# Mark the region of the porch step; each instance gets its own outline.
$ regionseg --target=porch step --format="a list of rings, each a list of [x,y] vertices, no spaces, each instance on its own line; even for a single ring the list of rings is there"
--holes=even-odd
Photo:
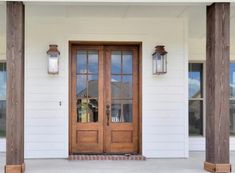
[[[69,160],[137,160],[142,161],[146,160],[146,157],[145,157],[141,155],[81,155],[77,154],[79,155],[70,155],[68,159]]]

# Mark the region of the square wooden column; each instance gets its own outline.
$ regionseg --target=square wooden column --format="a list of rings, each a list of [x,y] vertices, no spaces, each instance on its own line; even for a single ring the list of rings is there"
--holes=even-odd
[[[6,52],[7,58],[7,94],[6,117],[6,154],[6,160],[5,173],[20,173],[24,172],[24,4],[21,2],[15,2],[7,2],[7,36],[6,40],[7,48]]]
[[[229,52],[230,38],[230,3],[215,3],[207,7],[207,37],[206,56],[206,123],[206,160],[204,164],[205,170],[212,172],[231,172],[231,168],[229,154],[229,87],[229,66],[230,62],[229,58],[230,54]]]

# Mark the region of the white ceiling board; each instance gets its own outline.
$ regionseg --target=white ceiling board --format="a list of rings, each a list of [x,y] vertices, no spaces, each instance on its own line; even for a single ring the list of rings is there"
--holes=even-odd
[[[126,17],[161,17],[178,17],[185,8],[185,6],[130,6],[126,14]]]
[[[160,2],[154,1],[156,2],[148,2],[144,0],[145,1],[141,2],[138,3],[134,1],[133,0],[124,2],[122,1],[110,2],[107,0],[103,1],[105,2],[87,1],[59,1],[55,2],[47,1],[30,1],[26,0],[25,2],[24,0],[24,4],[29,5],[66,5],[93,5],[97,6],[108,5],[142,5],[140,6],[148,5],[165,6],[184,6],[201,5],[210,5],[211,3],[202,2],[198,2],[195,0],[195,2],[191,1],[193,2],[185,1],[187,2],[179,2],[175,3],[166,1]]]
[[[232,19],[235,18],[235,2],[234,4],[233,2],[234,6],[231,6],[230,11],[230,15]]]
[[[96,6],[88,5],[84,6],[74,5],[75,6],[69,5],[63,5],[65,6],[59,5],[50,6],[38,5],[33,5],[27,4],[26,6],[27,12],[30,16],[47,17],[53,16],[66,17],[121,17],[176,17],[184,10],[185,6],[123,6],[125,5],[113,6],[108,5],[100,6]],[[27,6],[31,8],[27,9]]]
[[[189,37],[192,38],[205,38],[206,36],[206,6],[204,7],[191,7],[189,8],[187,13],[189,25],[188,23],[188,27]],[[230,14],[231,18],[230,23],[230,30],[231,38],[232,40],[235,36],[235,3],[232,3],[231,5]]]
[[[60,17],[122,17],[125,12],[126,12],[127,6],[73,6],[69,5],[63,6],[58,5],[52,6],[44,6],[40,5],[36,6],[35,5],[31,6],[31,4],[27,10],[27,6],[26,5],[27,13],[28,15],[32,17],[32,16],[41,17],[55,17],[53,16]]]
[[[184,17],[189,18],[189,36],[192,37],[198,38],[202,37],[205,32],[205,19],[206,5],[198,4],[194,6],[163,6],[151,5],[153,6],[146,5],[142,6],[134,5],[97,5],[99,6],[91,5],[52,5],[54,6],[48,5],[35,5],[32,3],[27,3],[26,8],[27,16],[36,17],[54,17],[52,16],[61,17],[107,17],[130,18],[139,18],[137,17],[145,18],[149,18],[158,17],[162,18],[173,17]]]
[[[6,31],[6,10],[5,5],[0,5],[0,34],[1,34]]]
[[[67,6],[67,17],[122,17],[124,13],[125,15],[127,8],[128,10],[128,6]]]
[[[124,3],[141,4],[145,4],[152,3],[150,4],[163,3],[205,3],[222,2],[227,2],[231,1],[232,2],[234,0],[189,0],[191,1],[185,0],[70,0],[66,2],[70,2],[85,3]],[[65,0],[40,0],[40,2],[61,2],[63,3],[67,1]],[[25,2],[38,2],[38,0],[25,0]],[[17,1],[21,1],[19,0],[14,0]]]
[[[117,5],[100,5],[103,3],[99,3],[99,5],[88,5],[84,3],[83,5],[79,5],[79,3],[69,2],[70,3],[61,2],[57,3],[51,2],[52,3],[44,2],[25,2],[26,7],[26,11],[27,17],[47,17],[51,16],[64,17],[105,17],[132,18],[139,17],[143,18],[156,17],[183,17],[188,18],[188,30],[190,38],[205,38],[206,32],[206,3],[193,3],[195,4],[187,3],[160,3],[153,5],[125,5],[121,4]],[[5,2],[0,2],[0,32],[5,32]],[[231,36],[235,36],[235,3],[231,3]],[[92,2],[97,3],[98,2]]]
[[[2,53],[6,52],[5,51],[5,44],[6,46],[5,42],[6,44],[5,38],[6,40],[6,13],[5,4],[1,4],[0,7],[0,58],[2,57]]]
[[[230,22],[230,36],[231,34],[230,38],[231,40],[235,40],[235,18],[233,18]]]
[[[191,8],[187,9],[188,21],[188,27],[189,37],[194,38],[201,38],[205,37],[206,29],[206,6],[202,7],[189,7]]]

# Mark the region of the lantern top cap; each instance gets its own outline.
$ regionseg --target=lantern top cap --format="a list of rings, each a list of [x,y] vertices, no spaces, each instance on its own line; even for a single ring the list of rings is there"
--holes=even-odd
[[[50,44],[49,47],[58,47],[58,45],[54,44]]]
[[[49,51],[48,49],[47,53],[55,53],[55,52],[59,54],[60,54],[59,50],[57,49],[58,47],[59,46],[55,44],[51,44],[50,46],[49,44]]]
[[[167,54],[167,50],[166,52],[164,47],[166,46],[162,45],[158,45],[155,47],[155,51],[154,54],[159,53],[157,54],[163,55]]]

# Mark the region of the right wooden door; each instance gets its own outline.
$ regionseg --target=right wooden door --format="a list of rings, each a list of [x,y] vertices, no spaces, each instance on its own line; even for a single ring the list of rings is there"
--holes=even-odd
[[[137,48],[129,46],[110,46],[105,48],[105,59],[104,57],[105,65],[105,73],[104,77],[105,85],[104,83],[105,88],[104,92],[105,98],[104,103],[104,108],[106,116],[104,117],[105,121],[104,126],[104,149],[106,153],[138,153],[138,65],[138,61]]]

